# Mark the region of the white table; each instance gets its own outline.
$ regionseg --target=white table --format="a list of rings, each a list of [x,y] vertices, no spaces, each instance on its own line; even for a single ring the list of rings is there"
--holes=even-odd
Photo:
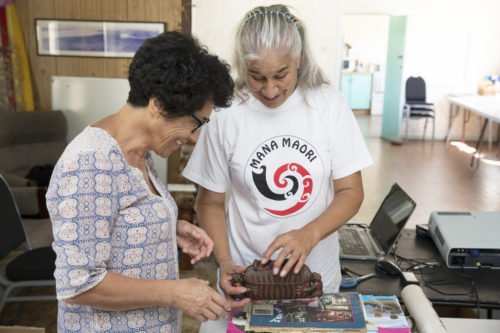
[[[440,318],[442,322],[446,328],[450,333],[467,333],[471,332],[478,333],[485,333],[500,332],[500,320],[488,319],[457,318]]]
[[[209,321],[202,323],[201,322],[200,328],[198,333],[225,333],[227,330],[228,325],[229,321],[226,319],[222,319],[222,318],[216,321]]]
[[[500,332],[500,320],[490,319],[454,318],[439,318],[450,333],[467,333],[471,332],[478,333],[483,333]],[[203,323],[200,328],[199,333],[223,333],[227,330],[228,320],[221,319],[217,321],[210,321]]]
[[[476,155],[479,156],[483,138],[486,127],[489,121],[500,123],[500,95],[490,96],[484,96],[473,94],[472,95],[454,96],[448,98],[450,105],[450,116],[448,129],[446,137],[446,142],[447,146],[449,143],[451,127],[461,108],[466,112],[473,112],[485,118],[476,147],[476,153],[472,155],[471,163],[471,167],[474,166]],[[462,135],[462,140],[464,140],[465,126],[467,119],[466,115],[464,113],[464,119]]]

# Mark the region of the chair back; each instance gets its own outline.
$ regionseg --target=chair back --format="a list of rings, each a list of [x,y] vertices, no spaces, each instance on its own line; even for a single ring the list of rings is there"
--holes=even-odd
[[[2,259],[13,250],[26,241],[27,243],[27,247],[30,248],[30,245],[27,239],[26,234],[19,211],[11,191],[2,175],[0,175],[0,259]]]
[[[426,102],[426,85],[424,79],[421,77],[409,77],[406,82],[405,93],[405,97],[407,102]]]

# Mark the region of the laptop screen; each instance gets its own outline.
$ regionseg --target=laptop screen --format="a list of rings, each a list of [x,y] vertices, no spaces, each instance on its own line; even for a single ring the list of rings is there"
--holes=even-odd
[[[411,215],[417,204],[401,189],[398,184],[394,184],[376,214],[369,227],[373,235],[386,252],[387,252],[394,243]]]

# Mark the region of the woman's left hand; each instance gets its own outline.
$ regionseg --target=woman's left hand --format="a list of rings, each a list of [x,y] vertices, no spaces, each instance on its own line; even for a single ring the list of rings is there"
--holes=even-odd
[[[177,245],[181,248],[184,253],[188,254],[191,258],[191,265],[202,259],[207,257],[211,254],[213,247],[213,242],[211,238],[206,234],[204,230],[184,220],[178,220],[177,225]]]
[[[293,269],[295,274],[299,272],[303,265],[307,257],[313,248],[317,243],[313,235],[310,231],[307,231],[303,229],[297,230],[293,230],[277,236],[263,254],[263,257],[261,261],[263,265],[272,257],[273,253],[281,249],[282,249],[274,263],[273,268],[273,274],[279,274],[282,278]],[[287,264],[282,267],[283,263],[288,256]]]

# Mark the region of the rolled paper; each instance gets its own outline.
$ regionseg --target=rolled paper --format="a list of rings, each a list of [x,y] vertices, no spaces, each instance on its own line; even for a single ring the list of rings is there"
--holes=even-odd
[[[401,295],[403,302],[409,313],[414,319],[419,333],[444,333],[448,332],[447,330],[432,306],[432,303],[428,300],[423,291],[418,285],[412,284],[403,288]]]

